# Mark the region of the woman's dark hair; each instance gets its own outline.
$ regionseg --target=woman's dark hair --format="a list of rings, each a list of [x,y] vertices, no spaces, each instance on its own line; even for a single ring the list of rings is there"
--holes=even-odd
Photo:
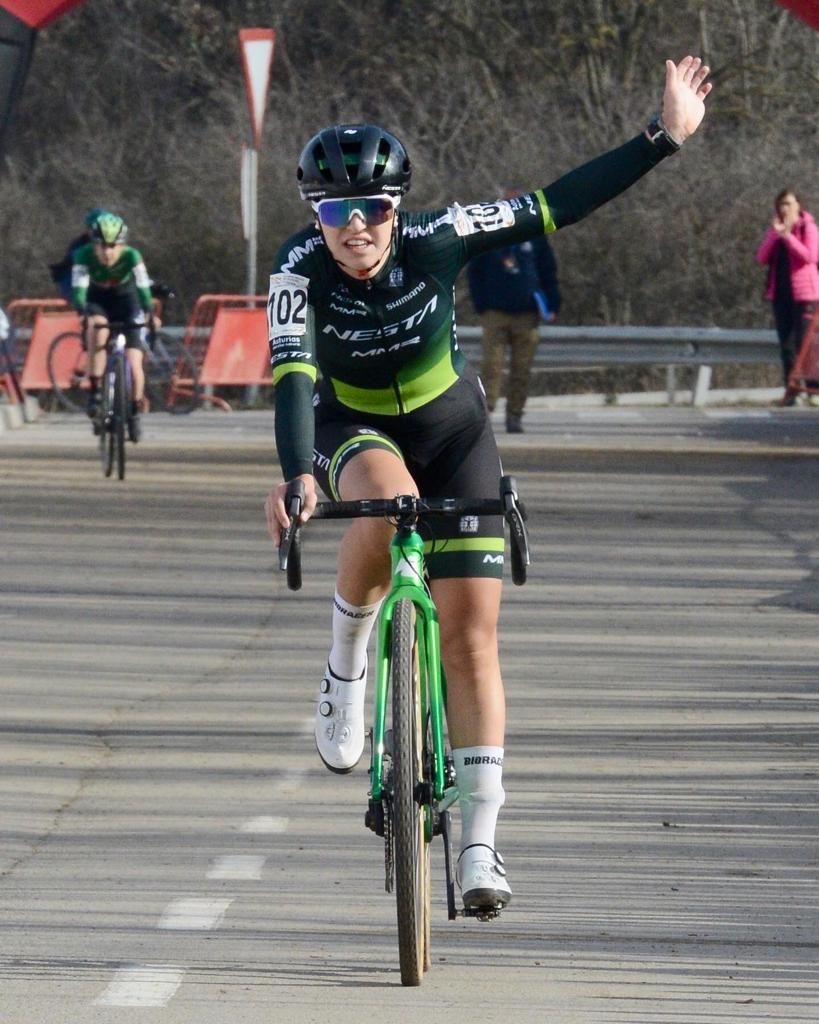
[[[802,202],[799,194],[792,188],[786,188],[779,192],[775,198],[774,204],[777,209],[779,205],[788,195],[793,195],[800,207],[802,207]]]

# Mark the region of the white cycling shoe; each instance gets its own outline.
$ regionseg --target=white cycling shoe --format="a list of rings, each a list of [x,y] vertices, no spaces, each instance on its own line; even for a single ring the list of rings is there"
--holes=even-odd
[[[457,872],[457,880],[462,893],[464,908],[477,914],[497,912],[510,902],[512,894],[506,876],[503,857],[491,847],[481,844],[473,844],[463,849],[458,859]]]
[[[334,676],[328,665],[321,683],[315,718],[315,741],[318,754],[325,765],[331,771],[343,774],[351,771],[361,759],[365,743],[364,708],[367,670],[366,666],[360,678],[352,681],[341,680]]]

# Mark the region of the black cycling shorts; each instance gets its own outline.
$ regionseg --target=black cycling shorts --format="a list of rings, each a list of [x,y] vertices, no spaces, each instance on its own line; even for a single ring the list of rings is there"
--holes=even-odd
[[[89,315],[104,315],[110,323],[145,325],[145,314],[140,305],[136,290],[121,292],[95,287],[91,285],[88,292],[86,308]],[[127,348],[136,348],[147,349],[143,339],[144,331],[142,326],[136,326],[125,332]]]
[[[377,448],[394,452],[405,464],[423,497],[498,498],[501,465],[483,394],[476,376],[460,378],[451,388],[428,404],[406,415],[384,416],[349,410],[335,399],[329,386],[320,382],[314,399],[316,434],[312,471],[324,492],[333,500],[339,500],[338,482],[345,465],[360,451]],[[502,516],[428,516],[418,526],[424,539],[427,570],[430,578],[473,577],[502,578],[504,560],[504,537]]]

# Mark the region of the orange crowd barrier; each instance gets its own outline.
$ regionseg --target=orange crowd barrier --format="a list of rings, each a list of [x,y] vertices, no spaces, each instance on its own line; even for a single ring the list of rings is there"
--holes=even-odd
[[[26,358],[29,345],[30,334],[37,316],[41,312],[64,311],[69,309],[68,303],[62,298],[48,297],[44,298],[24,298],[11,300],[5,308],[10,321],[14,325],[16,336],[16,359],[18,368],[24,364]]]
[[[231,308],[223,307],[216,313],[200,375],[200,382],[204,385],[246,385],[267,384],[271,383],[266,314],[265,308]]]
[[[212,329],[220,310],[238,308],[251,309],[266,306],[266,296],[257,295],[208,294],[198,297],[186,326],[183,342],[193,356],[198,369],[202,370],[210,340]]]
[[[208,294],[198,298],[185,329],[183,343],[192,354],[200,373],[200,381],[204,389],[202,399],[230,412],[231,407],[224,399],[213,394],[213,387],[221,385],[252,385],[271,382],[269,372],[265,375],[260,368],[259,348],[263,345],[266,351],[267,328],[263,322],[267,298],[262,295]]]
[[[185,327],[183,342],[190,352],[200,372],[200,382],[204,387],[265,385],[271,383],[265,309],[267,298],[263,295],[207,294],[199,297]],[[9,318],[17,331],[17,364],[22,367],[20,382],[25,391],[51,390],[47,361],[49,348],[54,338],[63,331],[80,331],[80,320],[63,299],[57,298],[14,299],[7,307]],[[205,395],[204,399],[226,409],[231,408],[223,399]]]
[[[51,343],[58,335],[66,331],[80,332],[81,328],[80,319],[76,313],[67,309],[61,312],[37,312],[34,322],[21,376],[21,385],[24,391],[51,390],[52,385],[48,372],[47,358]]]

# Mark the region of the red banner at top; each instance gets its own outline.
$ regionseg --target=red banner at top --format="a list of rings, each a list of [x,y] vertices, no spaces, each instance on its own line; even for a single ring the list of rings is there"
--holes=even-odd
[[[786,8],[795,14],[808,24],[819,30],[819,0],[778,0],[781,6]]]
[[[0,0],[0,7],[19,19],[33,29],[40,29],[71,9],[80,5],[84,0]]]

